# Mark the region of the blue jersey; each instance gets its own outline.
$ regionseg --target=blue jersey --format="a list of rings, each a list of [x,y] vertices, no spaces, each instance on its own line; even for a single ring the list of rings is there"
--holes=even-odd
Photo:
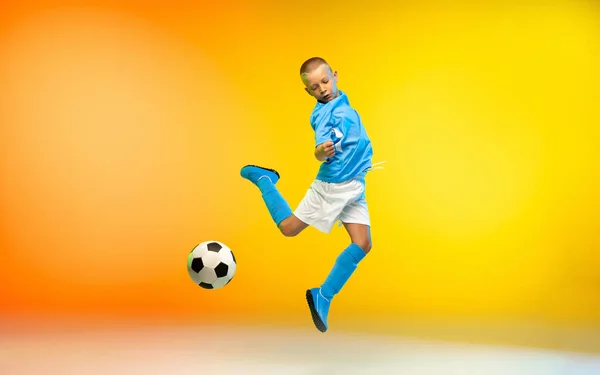
[[[317,179],[325,182],[338,183],[357,178],[362,180],[371,166],[373,153],[371,143],[357,111],[350,106],[347,95],[340,90],[338,97],[326,103],[317,102],[309,120],[315,133],[316,146],[330,140],[334,142],[334,156],[328,159],[321,164],[318,174]]]

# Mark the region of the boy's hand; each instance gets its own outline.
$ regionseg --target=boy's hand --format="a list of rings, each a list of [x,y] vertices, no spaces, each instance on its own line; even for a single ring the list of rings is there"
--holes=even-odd
[[[333,156],[334,154],[334,143],[331,141],[326,141],[317,147],[315,154],[315,155],[318,160],[323,161]]]
[[[332,157],[334,154],[334,143],[331,141],[327,141],[322,144],[323,154],[328,158]]]

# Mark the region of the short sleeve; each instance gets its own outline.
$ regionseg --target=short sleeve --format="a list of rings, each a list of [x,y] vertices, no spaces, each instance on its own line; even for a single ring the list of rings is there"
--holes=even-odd
[[[331,122],[331,118],[328,116],[315,123],[315,147],[331,139],[331,133],[333,125]]]

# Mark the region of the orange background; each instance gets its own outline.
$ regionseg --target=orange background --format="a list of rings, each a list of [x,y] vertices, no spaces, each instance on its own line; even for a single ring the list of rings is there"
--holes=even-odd
[[[314,101],[304,92],[298,73],[301,62],[314,55],[324,56],[340,74],[339,84],[361,114],[374,143],[375,161],[386,160],[385,169],[368,176],[368,197],[372,212],[374,249],[336,301],[334,320],[370,318],[361,328],[390,327],[408,317],[500,319],[597,324],[600,320],[600,205],[599,98],[600,35],[599,8],[594,2],[557,1],[547,5],[482,2],[478,5],[450,6],[442,2],[390,5],[386,2],[328,2],[314,5],[271,2],[91,2],[43,1],[0,5],[0,177],[0,261],[1,309],[8,316],[159,319],[196,321],[207,316],[235,322],[258,321],[309,324],[302,291],[320,283],[349,239],[340,228],[327,237],[310,228],[295,239],[282,238],[272,222],[257,190],[239,177],[239,168],[248,163],[272,166],[283,174],[279,187],[294,209],[316,174],[318,164],[312,155],[313,137],[308,120]],[[220,291],[205,291],[191,283],[185,268],[187,254],[195,244],[214,238],[232,247],[239,263],[235,281]]]

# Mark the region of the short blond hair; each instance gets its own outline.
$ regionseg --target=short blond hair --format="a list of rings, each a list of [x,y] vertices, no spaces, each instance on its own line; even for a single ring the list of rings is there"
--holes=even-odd
[[[320,57],[311,57],[302,64],[300,70],[300,75],[302,75],[310,72],[322,65],[326,65],[331,71],[331,68],[326,60]]]

